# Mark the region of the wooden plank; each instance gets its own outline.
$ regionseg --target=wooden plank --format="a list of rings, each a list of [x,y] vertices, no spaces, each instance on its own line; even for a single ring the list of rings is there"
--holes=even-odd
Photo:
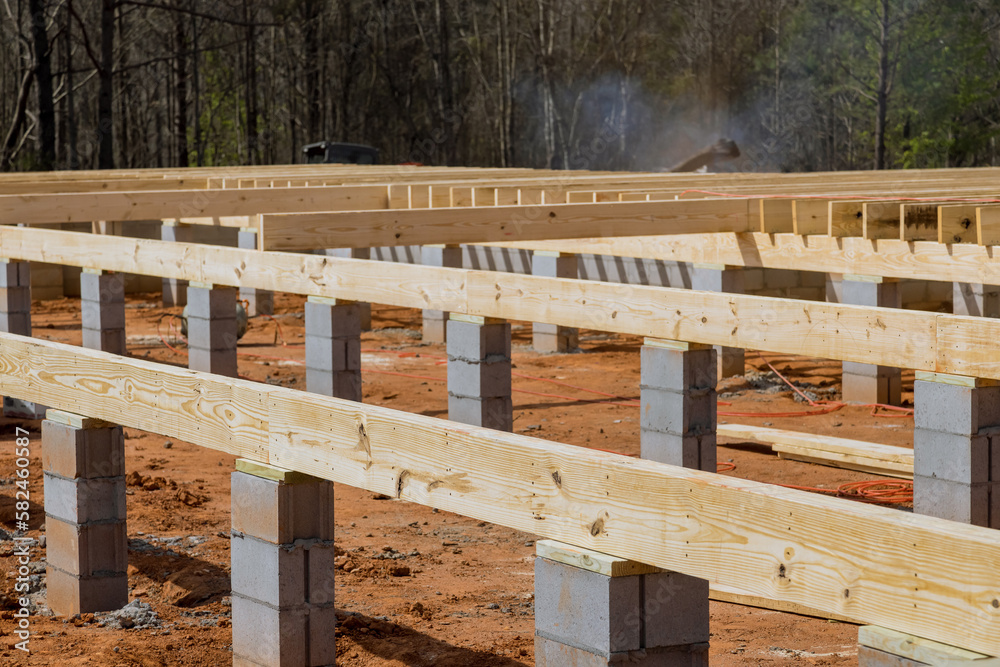
[[[1000,245],[1000,206],[984,206],[976,208],[976,240],[979,245],[988,246]]]
[[[901,201],[875,201],[863,203],[863,226],[862,237],[868,240],[887,239],[897,239],[901,237]]]
[[[821,611],[807,606],[783,601],[773,600],[759,596],[746,594],[736,588],[717,584],[710,584],[709,593],[710,599],[727,603],[759,608],[811,617],[827,619],[845,623],[858,624],[856,620],[841,614]]]
[[[859,628],[859,644],[898,656],[930,665],[940,665],[944,661],[955,659],[962,661],[977,661],[989,659],[990,656],[949,645],[924,639],[885,628],[867,625]]]
[[[431,211],[399,210],[263,216],[263,247],[267,250],[299,250],[317,248],[391,246],[448,243],[476,243],[536,239],[578,238],[582,236],[660,234],[707,232],[748,231],[748,207],[751,200],[726,199],[658,202],[483,207],[472,210],[443,209]]]
[[[793,199],[761,199],[759,203],[760,227],[759,231],[765,233],[791,233],[795,231],[794,222]]]
[[[984,653],[1000,653],[1000,581],[1000,541],[993,530],[708,473],[415,415],[291,389],[219,376],[11,334],[0,334],[0,394],[50,405],[326,479],[704,579],[762,597],[799,604]]]
[[[551,540],[539,540],[535,542],[537,556],[610,577],[632,576],[662,572],[661,568],[595,551]]]
[[[900,241],[938,241],[938,204],[921,202],[922,203],[905,203],[900,206],[903,224],[900,230]]]
[[[827,234],[832,237],[863,237],[864,200],[831,200],[828,204],[828,225]]]
[[[717,435],[730,438],[750,440],[768,444],[783,457],[851,469],[903,478],[913,478],[913,450],[905,448],[855,440],[762,427],[732,424],[718,424]]]
[[[977,239],[976,218],[976,204],[959,204],[957,205],[946,205],[938,207],[938,242],[943,243],[975,243]]]
[[[795,199],[793,203],[793,219],[794,233],[800,235],[827,234],[829,228],[828,219],[829,215],[828,211],[829,205],[828,200],[812,199]]]

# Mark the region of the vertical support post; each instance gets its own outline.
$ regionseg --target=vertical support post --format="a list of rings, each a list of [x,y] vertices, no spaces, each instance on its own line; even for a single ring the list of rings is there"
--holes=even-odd
[[[164,307],[183,306],[187,304],[187,291],[188,281],[169,278],[163,278],[162,301]],[[195,230],[194,226],[185,224],[172,220],[164,220],[161,226],[161,240],[165,241],[189,243],[194,242]]]
[[[325,252],[327,256],[354,259],[362,259],[367,260],[371,259],[371,248],[338,248],[336,249],[327,249]],[[361,331],[371,331],[371,303],[367,302],[356,302],[358,306],[361,320]]]
[[[1000,317],[1000,286],[955,282],[953,286],[953,311],[954,315],[960,315],[995,318]]]
[[[0,258],[0,332],[29,336],[32,334],[31,317],[30,262],[16,261]],[[9,418],[41,419],[45,414],[45,407],[25,400],[3,397],[3,415]]]
[[[698,290],[725,293],[743,294],[745,290],[744,279],[744,272],[742,268],[723,265],[695,263],[693,269],[691,282],[693,290]],[[743,375],[745,371],[745,353],[743,349],[720,346],[715,346],[718,354],[718,371],[717,375],[719,379]]]
[[[46,516],[47,604],[58,616],[118,609],[128,602],[126,509],[123,430],[119,426],[50,409],[42,425],[45,512]]]
[[[449,420],[510,432],[513,428],[513,415],[511,393],[511,329],[508,321],[452,313],[447,325]]]
[[[238,376],[237,367],[237,334],[236,289],[232,287],[222,287],[191,281],[187,288],[187,325],[189,364],[190,369],[234,377]]]
[[[914,448],[914,512],[985,527],[1000,528],[1000,428],[1000,381],[924,372],[918,372],[915,379]]]
[[[421,250],[421,263],[428,266],[433,266],[459,268],[463,266],[463,252],[461,247],[457,245],[424,245]],[[449,315],[447,311],[423,309],[423,320],[422,337],[424,342],[439,343],[446,342]]]
[[[901,372],[900,368],[844,361],[842,365],[842,400],[848,402],[870,404],[874,403],[896,405],[901,404]],[[842,284],[842,299],[845,304],[874,307],[901,308],[901,295],[898,279],[844,274]]]
[[[306,382],[308,391],[330,396],[362,402],[361,354],[360,347],[361,319],[361,303],[322,297],[310,296],[305,305],[306,353]]]
[[[533,346],[536,351],[562,353],[578,348],[578,328],[568,327],[544,323],[533,323]],[[578,278],[578,255],[551,251],[534,251],[532,255],[532,274],[538,276],[574,279]]]
[[[95,269],[84,268],[81,275],[82,346],[88,348],[122,355],[126,354],[124,275],[120,273],[110,273]]]
[[[273,315],[274,309],[274,293],[273,291],[240,286],[239,297],[247,302],[247,315],[250,317],[262,314]],[[253,227],[241,228],[238,233],[238,245],[239,249],[254,250],[258,249],[258,229]]]
[[[288,470],[240,459],[231,480],[232,519],[231,564],[234,667],[282,667],[289,665],[315,667],[335,664],[334,551],[334,494],[331,482]]]

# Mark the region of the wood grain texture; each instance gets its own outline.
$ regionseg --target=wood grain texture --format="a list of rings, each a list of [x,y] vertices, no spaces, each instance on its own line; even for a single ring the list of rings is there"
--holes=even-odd
[[[397,210],[291,215],[262,215],[264,250],[296,250],[342,247],[374,247],[450,243],[475,243],[537,239],[577,238],[584,236],[699,233],[704,232],[748,231],[748,208],[755,200],[734,199],[716,200],[588,204],[560,204],[540,206],[506,206],[424,210]]]
[[[794,603],[989,654],[1000,653],[1000,581],[1000,542],[996,531],[638,459],[464,425],[289,389],[218,376],[10,334],[0,334],[0,393],[202,445],[246,458],[468,516],[607,554],[695,576],[757,596]]]

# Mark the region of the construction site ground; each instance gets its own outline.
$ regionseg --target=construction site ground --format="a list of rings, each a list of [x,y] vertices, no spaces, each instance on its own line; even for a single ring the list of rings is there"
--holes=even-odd
[[[44,519],[39,421],[0,421],[0,528],[10,532],[14,525],[14,438],[17,425],[31,432],[31,486],[32,588],[37,605],[31,624],[30,656],[16,649],[13,628],[15,558],[9,532],[0,533],[0,566],[7,575],[0,596],[0,665],[227,665],[232,661],[229,586],[230,477],[235,457],[160,436],[126,428],[130,607],[120,612],[54,618],[44,606]],[[346,667],[411,666],[533,665],[533,535],[338,485],[335,495],[337,557],[338,664]],[[639,454],[639,337],[581,331],[579,353],[542,355],[531,350],[531,324],[513,323],[515,433],[631,455]],[[747,353],[747,375],[720,382],[720,422],[749,424],[912,447],[912,418],[873,415],[870,407],[851,406],[814,416],[773,416],[766,413],[799,413],[816,410],[802,401],[767,368],[764,360],[823,400],[839,398],[840,362]],[[711,663],[716,667],[743,665],[845,665],[857,663],[857,627],[849,624],[712,601],[711,606]],[[445,418],[448,401],[444,345],[421,343],[419,310],[374,306],[372,330],[363,334],[364,403]],[[305,390],[303,297],[276,294],[275,318],[255,317],[240,344],[240,374],[253,380]],[[833,489],[846,482],[874,479],[878,476],[776,458],[767,446],[722,440],[718,451],[719,461],[736,465],[724,474],[767,482]],[[132,356],[186,366],[176,318],[181,308],[162,308],[157,293],[127,298],[128,349]],[[68,299],[33,303],[34,336],[80,345],[80,300]],[[913,373],[904,373],[904,405],[912,404]],[[617,399],[586,392],[582,388],[614,394]]]

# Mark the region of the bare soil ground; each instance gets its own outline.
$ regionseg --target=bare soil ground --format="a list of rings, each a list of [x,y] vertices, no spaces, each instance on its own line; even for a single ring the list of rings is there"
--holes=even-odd
[[[13,648],[13,547],[7,532],[0,534],[0,570],[8,575],[0,590],[0,665],[224,665],[232,662],[229,587],[229,493],[234,457],[132,429],[127,430],[129,573],[131,616],[123,620],[110,613],[69,618],[44,615],[44,519],[39,421],[1,420],[0,425],[0,528],[14,528],[14,430],[18,425],[31,433],[32,504],[29,536],[38,540],[32,551],[38,607],[33,619],[30,657]],[[338,664],[346,666],[509,666],[533,664],[533,570],[534,536],[336,485],[338,561]],[[582,331],[580,353],[542,355],[530,349],[530,324],[514,324],[515,430],[542,438],[634,455],[639,451],[639,408],[575,389],[581,386],[632,399],[638,398],[640,338]],[[718,602],[711,603],[711,663],[717,667],[741,665],[856,665],[856,626]],[[363,334],[364,402],[445,418],[448,410],[443,346],[420,343],[420,311],[375,307],[372,332]],[[808,410],[768,372],[761,358],[748,352],[747,376],[722,382],[719,420],[912,446],[912,420],[872,416],[870,408],[850,407],[822,416],[778,417],[759,414]],[[241,344],[240,374],[255,380],[304,389],[302,297],[278,295],[275,320],[256,317]],[[776,458],[766,446],[722,441],[718,460],[736,464],[728,474],[767,482],[831,488],[873,476]],[[168,316],[181,310],[160,308],[157,293],[129,299],[127,311],[129,351],[135,356],[184,366],[186,357],[165,347],[158,332],[170,338]],[[64,299],[32,304],[35,336],[80,344],[79,300]],[[837,398],[841,371],[837,362],[768,355],[768,359],[794,382],[810,384],[821,398]],[[904,376],[904,389],[912,391],[911,374]],[[543,378],[573,385],[568,387],[531,378]],[[726,412],[759,415],[727,417]]]

